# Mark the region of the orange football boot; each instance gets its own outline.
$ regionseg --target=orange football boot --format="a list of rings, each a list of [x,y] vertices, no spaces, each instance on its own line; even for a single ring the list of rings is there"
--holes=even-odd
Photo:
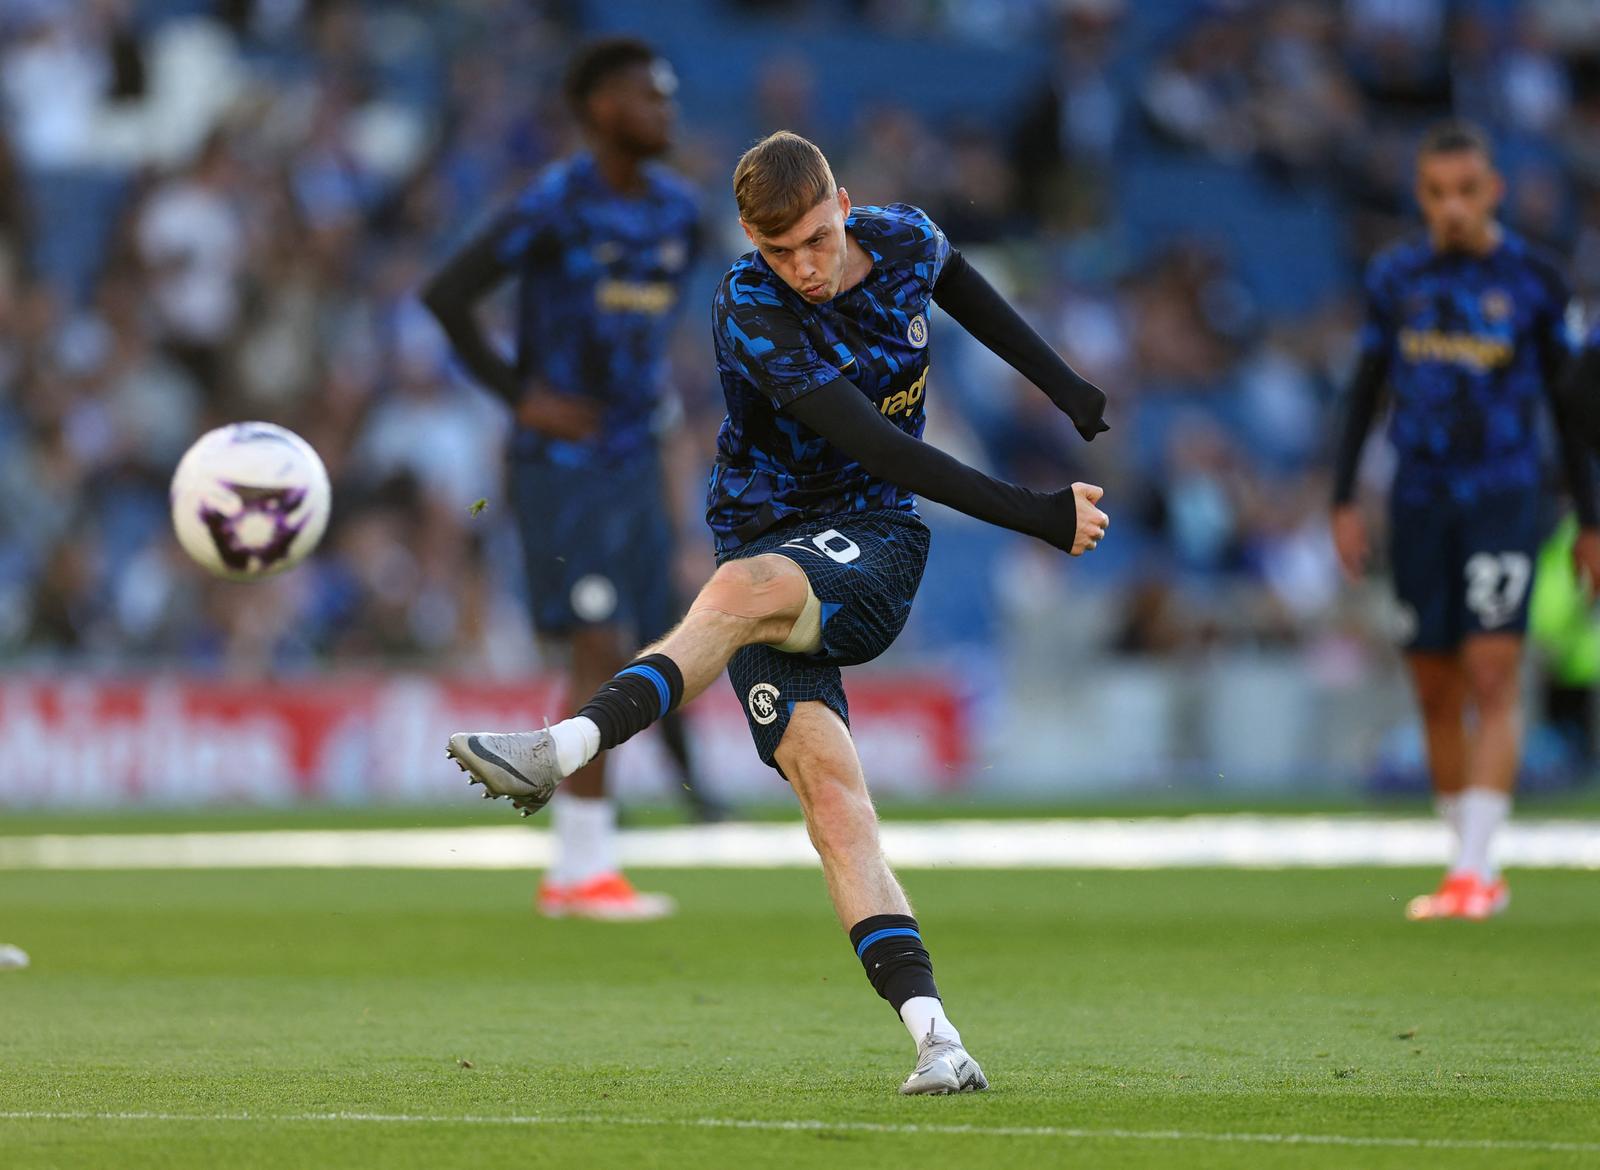
[[[1476,881],[1472,892],[1463,899],[1459,917],[1474,920],[1483,920],[1501,913],[1508,907],[1510,899],[1508,884],[1502,875],[1489,882]]]
[[[617,872],[610,872],[580,883],[558,884],[546,879],[541,881],[534,903],[539,913],[550,918],[572,917],[604,921],[650,921],[670,916],[676,909],[675,900],[666,894],[638,892],[625,876]]]
[[[1476,894],[1480,884],[1476,876],[1470,872],[1462,871],[1447,874],[1435,892],[1414,897],[1406,906],[1406,916],[1409,920],[1419,921],[1460,917],[1468,899]]]

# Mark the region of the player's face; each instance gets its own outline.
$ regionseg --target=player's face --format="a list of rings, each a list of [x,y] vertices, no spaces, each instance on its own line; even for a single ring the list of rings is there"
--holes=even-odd
[[[1436,248],[1449,251],[1483,251],[1492,242],[1494,217],[1504,192],[1503,182],[1487,157],[1474,149],[1422,156],[1418,161],[1416,197]]]
[[[848,238],[845,231],[845,221],[851,206],[847,193],[840,187],[835,196],[821,201],[789,229],[772,237],[764,236],[742,220],[743,229],[774,271],[793,289],[809,302],[819,304],[832,299],[839,292],[848,256]]]
[[[602,137],[628,153],[643,157],[652,157],[665,153],[671,146],[676,117],[676,78],[670,65],[662,59],[649,64],[642,64],[619,71],[591,99],[590,111],[593,125]]]

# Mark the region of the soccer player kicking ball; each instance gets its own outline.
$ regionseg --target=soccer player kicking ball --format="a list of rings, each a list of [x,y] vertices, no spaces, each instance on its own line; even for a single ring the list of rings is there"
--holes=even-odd
[[[1493,839],[1508,815],[1520,754],[1520,664],[1533,562],[1540,540],[1543,473],[1538,423],[1541,401],[1554,396],[1569,353],[1565,321],[1568,293],[1559,271],[1494,219],[1504,189],[1483,135],[1472,126],[1450,122],[1427,135],[1417,160],[1416,193],[1427,227],[1426,237],[1395,246],[1372,260],[1366,279],[1367,319],[1336,463],[1332,537],[1348,577],[1359,580],[1369,555],[1366,528],[1353,499],[1358,457],[1386,383],[1394,401],[1389,433],[1398,457],[1390,501],[1390,555],[1396,591],[1408,617],[1404,655],[1420,705],[1437,808],[1457,839],[1454,861],[1437,890],[1408,903],[1410,919],[1485,918],[1506,908],[1510,892],[1493,859]],[[1600,580],[1600,535],[1587,456],[1571,438],[1566,411],[1558,411],[1562,460],[1581,528],[1575,551],[1578,572],[1591,584]],[[1464,717],[1469,702],[1478,716],[1470,737]]]
[[[516,414],[508,483],[519,525],[534,624],[545,644],[569,655],[571,689],[585,695],[624,663],[632,644],[662,635],[682,613],[671,588],[672,536],[663,496],[657,433],[667,347],[699,236],[699,212],[688,184],[652,160],[671,145],[674,81],[670,68],[644,43],[622,37],[596,42],[577,54],[568,71],[567,93],[592,147],[542,172],[512,206],[447,262],[422,293],[477,382],[501,396]],[[616,867],[616,809],[607,796],[604,760],[596,760],[574,775],[554,809],[557,856],[538,889],[536,905],[543,914],[621,920],[658,918],[674,908],[667,896],[637,892]],[[473,316],[476,303],[513,278],[518,286],[515,363],[504,360]],[[676,716],[663,722],[664,741],[694,795],[684,728]],[[697,797],[702,816],[714,810]]]
[[[944,1013],[919,924],[880,850],[875,813],[849,729],[840,668],[877,658],[903,628],[924,568],[930,534],[915,512],[916,493],[1078,555],[1097,546],[1109,524],[1091,484],[1043,494],[989,478],[922,442],[932,301],[1044,391],[1088,439],[1103,430],[1104,394],[1077,376],[962,258],[923,212],[907,205],[854,208],[816,145],[782,131],[753,146],[738,163],[732,182],[742,224],[757,250],[740,258],[722,281],[713,306],[717,363],[727,408],[707,500],[720,565],[678,628],[607,682],[576,715],[542,732],[452,735],[448,753],[490,790],[529,812],[542,806],[565,777],[700,693],[726,668],[762,759],[782,773],[797,795],[839,917],[874,989],[893,1006],[919,1046],[915,1070],[900,1088],[907,1095],[982,1090],[988,1083]]]

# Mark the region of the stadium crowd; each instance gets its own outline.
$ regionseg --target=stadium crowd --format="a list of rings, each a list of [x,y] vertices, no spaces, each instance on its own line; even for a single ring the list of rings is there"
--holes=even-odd
[[[561,62],[585,30],[583,4],[503,0],[437,5],[399,0],[0,0],[0,655],[107,665],[162,659],[245,672],[337,661],[422,659],[502,673],[524,669],[535,653],[519,599],[520,565],[498,486],[504,412],[463,379],[413,294],[442,249],[576,137],[558,99]],[[703,308],[726,260],[743,249],[725,183],[748,120],[815,134],[857,201],[921,204],[1111,399],[1112,432],[1086,448],[1047,402],[946,324],[934,373],[932,438],[980,465],[1027,483],[1102,482],[1118,526],[1104,553],[1079,567],[1019,539],[985,547],[985,571],[954,570],[969,613],[1029,604],[995,581],[1004,567],[1044,590],[1088,590],[1108,599],[1107,650],[1168,655],[1219,643],[1295,644],[1348,624],[1325,528],[1332,403],[1354,347],[1360,266],[1372,250],[1410,227],[1409,158],[1419,127],[1452,110],[1490,126],[1512,185],[1508,221],[1567,258],[1579,293],[1600,293],[1600,9],[1581,0],[1463,3],[1440,0],[1247,0],[1143,7],[1124,0],[1034,0],[981,4],[864,0],[823,5],[724,0],[694,10],[735,21],[825,20],[884,40],[924,37],[1036,46],[1037,77],[1000,126],[901,103],[891,85],[842,125],[819,112],[820,64],[784,50],[762,64],[751,108],[724,122],[686,119],[675,163],[704,188],[710,240],[676,351],[675,382],[702,469],[721,413]],[[310,567],[251,590],[204,581],[166,535],[166,482],[179,454],[203,428],[252,416],[294,427],[320,450],[335,481],[336,518]],[[1311,247],[1272,207],[1323,206],[1332,265],[1283,295],[1249,258]],[[1207,229],[1206,201],[1160,185],[1162,175],[1248,192],[1266,209],[1245,240]],[[697,469],[681,476],[687,577],[708,567]],[[1143,232],[1128,184],[1156,184],[1167,230]]]

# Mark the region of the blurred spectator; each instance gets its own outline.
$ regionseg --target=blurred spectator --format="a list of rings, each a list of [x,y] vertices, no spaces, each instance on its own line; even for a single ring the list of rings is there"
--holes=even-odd
[[[171,354],[189,370],[203,390],[212,394],[221,390],[223,349],[238,327],[246,249],[244,224],[236,203],[235,176],[226,140],[219,135],[208,142],[187,172],[155,188],[139,213],[136,229],[139,255],[147,271],[161,338]]]
[[[1011,142],[1021,209],[1036,220],[1063,223],[1085,218],[1083,204],[1090,203],[1089,217],[1098,217],[1103,174],[1110,165],[1121,132],[1125,97],[1112,77],[1114,43],[1122,16],[1122,0],[1070,0],[1064,6],[1054,40],[1055,50],[1049,74],[1023,105]]]
[[[1238,344],[1248,324],[1249,307],[1247,297],[1220,256],[1199,243],[1185,242],[1160,255],[1148,269],[1129,283],[1130,317],[1134,322],[1133,347],[1141,380],[1154,385],[1213,386],[1238,355]]]
[[[1172,143],[1223,161],[1244,161],[1259,145],[1253,118],[1250,61],[1254,40],[1251,26],[1240,14],[1223,10],[1196,23],[1171,52],[1148,72],[1142,87],[1141,100],[1146,118],[1161,136]]]
[[[10,129],[23,163],[30,171],[55,172],[95,164],[94,138],[100,104],[109,95],[114,75],[107,41],[98,34],[94,6],[52,5],[19,5],[11,15],[12,25],[7,43],[0,47],[0,87],[4,93]]]
[[[1445,0],[1345,0],[1345,41],[1350,71],[1375,107],[1387,116],[1424,120],[1442,117],[1451,110],[1452,80],[1447,45],[1449,11]]]
[[[752,124],[749,128],[749,137],[755,138],[778,129],[788,129],[805,136],[815,136],[819,134],[818,115],[816,109],[816,78],[810,63],[804,56],[788,54],[770,58],[761,64],[757,76]]]

